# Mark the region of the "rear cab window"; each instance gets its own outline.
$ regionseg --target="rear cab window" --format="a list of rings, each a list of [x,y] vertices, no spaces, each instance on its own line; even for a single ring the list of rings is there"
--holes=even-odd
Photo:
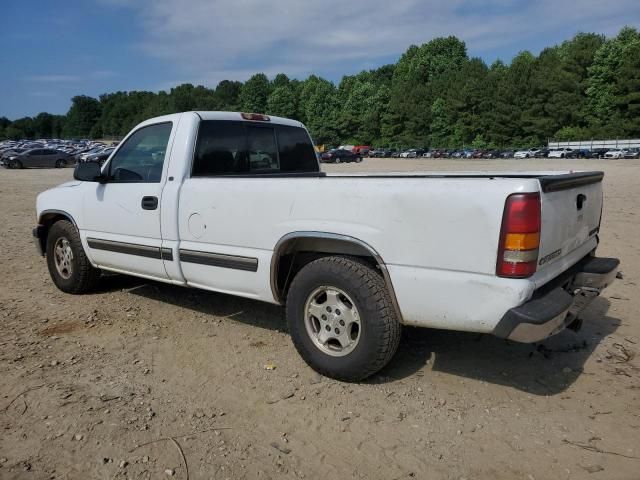
[[[286,125],[222,120],[203,120],[199,127],[191,174],[192,177],[204,177],[230,175],[246,175],[279,174],[288,175],[318,173],[319,167],[311,139],[304,128]]]

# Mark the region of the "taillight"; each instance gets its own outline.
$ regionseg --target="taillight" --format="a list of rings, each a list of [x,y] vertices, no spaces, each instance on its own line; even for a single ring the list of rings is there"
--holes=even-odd
[[[503,277],[518,278],[524,278],[532,275],[536,272],[540,239],[541,219],[540,193],[511,194],[506,200],[503,217],[500,236],[496,271],[496,275]]]

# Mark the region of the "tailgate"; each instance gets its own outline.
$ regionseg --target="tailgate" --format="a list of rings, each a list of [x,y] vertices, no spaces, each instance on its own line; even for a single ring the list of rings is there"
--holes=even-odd
[[[562,260],[569,255],[589,243],[593,243],[593,238],[598,232],[602,209],[602,172],[582,172],[540,177],[541,191],[541,232],[538,263],[538,271],[556,269],[561,265],[567,265]]]

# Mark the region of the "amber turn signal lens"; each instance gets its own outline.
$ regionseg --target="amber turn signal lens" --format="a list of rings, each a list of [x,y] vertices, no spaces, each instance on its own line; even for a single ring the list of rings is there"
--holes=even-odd
[[[530,250],[539,248],[540,237],[540,233],[508,233],[505,239],[504,248],[507,250]]]

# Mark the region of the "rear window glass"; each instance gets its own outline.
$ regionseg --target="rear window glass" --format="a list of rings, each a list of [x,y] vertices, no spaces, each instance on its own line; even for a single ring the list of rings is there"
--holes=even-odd
[[[281,170],[284,171],[317,171],[318,167],[316,154],[307,132],[303,128],[279,125],[277,131]]]
[[[276,141],[273,128],[269,127],[265,128],[248,126],[246,130],[247,132],[248,148],[249,166],[251,173],[263,172],[268,173],[276,173],[280,171]]]
[[[240,122],[217,121],[202,121],[199,127],[198,136],[192,171],[192,176],[209,176],[238,173],[245,170],[246,164],[245,158],[246,144],[246,136],[244,127]]]
[[[304,128],[279,125],[265,125],[246,122],[214,120],[210,121],[202,121],[199,128],[192,169],[192,177],[224,175],[262,174],[319,172],[315,152],[308,134]]]

